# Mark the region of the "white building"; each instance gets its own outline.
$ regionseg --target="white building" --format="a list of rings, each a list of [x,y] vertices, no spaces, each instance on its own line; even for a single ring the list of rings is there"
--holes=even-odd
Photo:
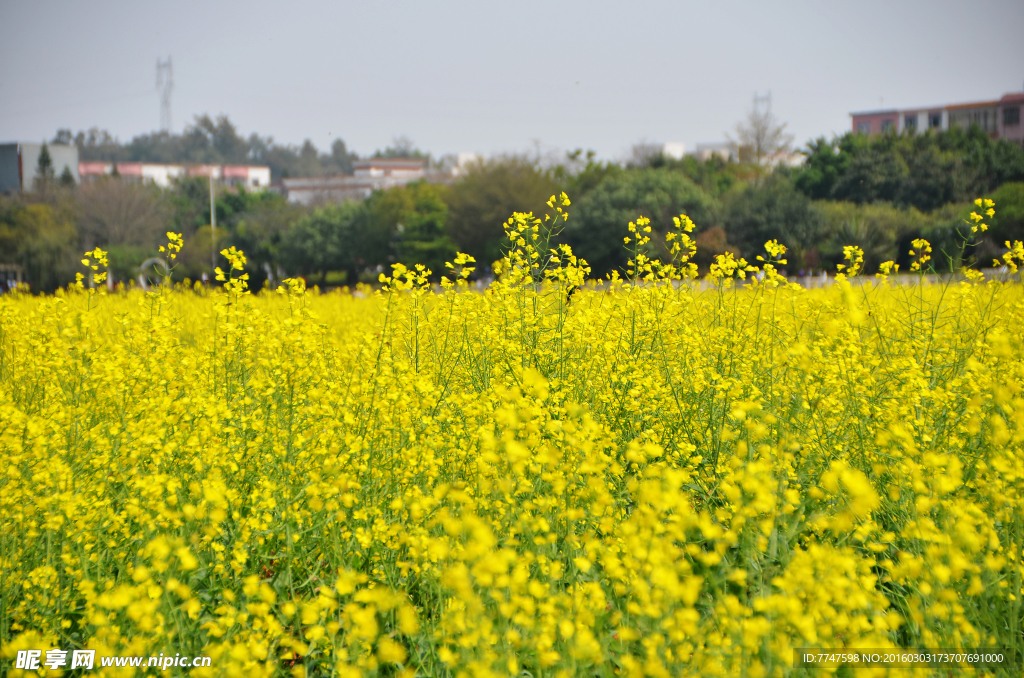
[[[426,178],[425,160],[419,159],[391,158],[372,158],[365,160],[360,160],[353,163],[354,174],[350,176],[283,178],[281,184],[284,194],[289,201],[304,205],[317,205],[348,200],[363,200],[376,190],[384,190]]]
[[[726,141],[724,142],[696,143],[694,150],[687,154],[705,163],[709,158],[717,156],[722,160],[727,162],[731,159],[737,159],[737,150],[735,145]]]
[[[241,186],[248,191],[258,191],[268,188],[271,183],[271,172],[269,166],[226,165],[222,167],[221,176],[222,182],[228,185]]]
[[[305,206],[314,206],[351,200],[362,200],[369,196],[381,182],[370,179],[344,175],[345,176],[283,178],[281,182],[282,193],[288,201]]]
[[[480,154],[473,152],[460,152],[456,154],[454,166],[450,170],[453,177],[464,176],[470,169],[470,168],[483,162],[483,158]]]
[[[695,149],[687,154],[703,162],[709,161],[712,157],[716,157],[725,162],[752,162],[752,153],[749,147],[740,147],[729,141],[722,142],[696,143]],[[789,167],[797,167],[803,165],[806,161],[806,155],[797,151],[781,151],[765,156],[762,161],[763,165],[773,168],[782,165]]]
[[[240,187],[248,191],[264,190],[270,186],[270,168],[266,166],[226,165],[194,165],[190,166],[171,164],[133,162],[110,163],[105,162],[78,162],[78,173],[86,180],[91,180],[99,177],[113,174],[115,167],[118,175],[124,178],[153,183],[162,188],[169,188],[176,179],[186,176],[212,176],[219,184]]]
[[[394,158],[372,158],[353,162],[353,172],[355,177],[391,177],[397,180],[405,180],[411,181],[425,177],[425,161],[420,159]]]
[[[872,135],[891,133],[922,133],[927,130],[943,131],[956,127],[967,129],[976,124],[993,139],[1006,139],[1019,144],[1024,143],[1024,126],[1021,122],[1021,109],[1024,104],[1024,92],[1006,94],[998,100],[919,107],[911,109],[891,109],[851,113],[853,133]]]
[[[664,157],[676,160],[680,160],[685,156],[686,152],[685,144],[678,142],[667,142],[662,145],[661,152]]]
[[[787,151],[785,152],[779,152],[766,156],[764,164],[772,168],[780,166],[784,166],[792,168],[799,167],[806,163],[807,157],[805,154],[798,151]]]
[[[0,143],[0,193],[13,193],[32,192],[34,181],[43,144],[28,142]],[[76,183],[80,183],[78,153],[78,146],[61,144],[48,144],[47,148],[50,156],[55,179],[59,179],[66,169],[69,170]]]

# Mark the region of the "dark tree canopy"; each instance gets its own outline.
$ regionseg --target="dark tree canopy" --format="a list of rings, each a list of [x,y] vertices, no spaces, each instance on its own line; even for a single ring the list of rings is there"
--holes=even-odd
[[[681,173],[662,168],[644,168],[609,174],[591,191],[575,201],[563,237],[572,246],[575,253],[583,258],[591,265],[593,273],[599,276],[625,268],[628,256],[622,242],[627,232],[627,224],[641,216],[649,218],[654,231],[662,236],[672,224],[672,218],[685,213],[702,229],[714,225],[719,202]],[[652,244],[661,239],[653,238]]]
[[[545,202],[558,190],[558,184],[551,174],[541,169],[533,160],[520,156],[507,156],[479,163],[472,167],[466,175],[452,187],[449,197],[450,234],[458,249],[475,257],[483,267],[500,258],[505,234],[503,226],[513,212],[533,212],[540,215],[546,208]]]
[[[375,193],[366,203],[371,220],[371,231],[388,234],[394,250],[394,258],[406,265],[422,264],[432,271],[432,278],[437,279],[446,273],[445,263],[454,257],[457,248],[448,233],[448,207],[446,199],[449,190],[446,186],[419,181],[405,186]],[[384,263],[379,260],[371,263]]]
[[[81,257],[73,214],[66,205],[45,203],[28,204],[17,199],[0,200],[0,263],[18,264],[23,267],[32,291],[49,293],[73,280],[77,264]]]
[[[760,185],[748,187],[733,198],[725,211],[725,226],[730,242],[738,247],[742,255],[751,260],[758,255],[764,254],[764,244],[771,240],[778,240],[791,250],[795,264],[800,265],[803,254],[819,246],[822,227],[821,215],[814,209],[810,199],[795,189],[791,182],[783,176],[773,175]]]
[[[806,147],[807,163],[794,177],[795,184],[804,194],[814,199],[834,199],[859,203],[890,202],[898,206],[932,210],[952,202],[962,202],[986,193],[1009,181],[1024,181],[1024,149],[1006,140],[993,140],[977,126],[965,131],[959,128],[937,133],[929,131],[921,134],[887,134],[872,138],[850,132],[830,141],[823,137],[810,142]]]
[[[320,153],[309,139],[300,146],[276,144],[272,136],[263,137],[254,133],[247,138],[243,137],[225,114],[215,118],[205,115],[195,117],[180,135],[163,131],[139,135],[126,143],[122,143],[107,132],[96,128],[74,134],[68,129],[58,130],[53,142],[77,144],[81,160],[99,160],[111,162],[132,161],[167,163],[260,164],[270,165],[273,181],[288,176],[318,176],[351,173],[352,163],[358,156],[349,150],[342,139],[335,139],[329,153]]]
[[[33,190],[38,193],[45,193],[53,186],[55,174],[51,156],[49,152],[48,144],[44,142],[41,147],[33,182]]]
[[[360,266],[360,249],[365,248],[367,239],[377,235],[369,233],[367,227],[367,211],[364,204],[351,202],[323,206],[297,220],[280,247],[279,255],[280,261],[289,275],[309,275],[318,274],[322,277],[328,271],[356,271]]]

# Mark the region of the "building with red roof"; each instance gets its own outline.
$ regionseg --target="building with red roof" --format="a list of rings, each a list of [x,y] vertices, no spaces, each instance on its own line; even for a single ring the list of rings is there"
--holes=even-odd
[[[912,133],[931,129],[946,130],[956,127],[967,129],[975,124],[995,139],[1006,139],[1019,144],[1024,143],[1024,126],[1021,122],[1021,109],[1024,104],[1024,92],[1007,94],[997,100],[912,108],[869,111],[851,113],[853,131],[861,134],[872,135],[888,133]]]

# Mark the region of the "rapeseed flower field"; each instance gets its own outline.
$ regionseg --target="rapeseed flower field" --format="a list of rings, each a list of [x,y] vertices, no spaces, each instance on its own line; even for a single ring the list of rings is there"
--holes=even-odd
[[[657,257],[646,219],[622,229],[632,268],[621,278],[587,282],[587,265],[550,240],[570,208],[563,194],[545,220],[518,213],[507,222],[508,250],[497,281],[483,293],[468,289],[473,259],[460,254],[437,290],[422,267],[396,267],[377,290],[321,294],[292,279],[276,293],[248,293],[242,252],[227,249],[223,288],[98,293],[83,284],[52,297],[9,296],[0,299],[0,647],[7,675],[62,675],[58,669],[12,669],[14,654],[27,648],[88,648],[112,655],[210,655],[212,665],[180,671],[195,676],[810,676],[793,665],[794,648],[996,648],[1021,656],[1024,441],[1024,299],[1020,284],[978,279],[901,285],[859,274],[860,251],[850,247],[840,282],[818,291],[796,288],[779,275],[786,249],[773,241],[754,263],[723,254],[703,281],[695,278],[691,221],[680,216]],[[101,280],[105,253],[95,249],[83,262]],[[916,269],[927,270],[930,246],[915,242]],[[81,675],[134,675],[135,669],[107,667]],[[936,675],[979,675],[986,670],[959,666]],[[1024,258],[1019,242],[1004,259],[1013,268]],[[928,669],[892,670],[893,675],[935,675]]]

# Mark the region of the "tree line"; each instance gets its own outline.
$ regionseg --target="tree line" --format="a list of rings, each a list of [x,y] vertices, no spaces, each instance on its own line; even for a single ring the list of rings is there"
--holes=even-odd
[[[752,260],[767,240],[776,239],[790,247],[789,275],[834,270],[846,244],[862,247],[868,272],[884,260],[906,258],[911,241],[922,236],[934,244],[938,266],[987,265],[1002,252],[1004,240],[1024,239],[1024,149],[974,129],[869,138],[853,134],[809,142],[804,167],[771,169],[758,164],[647,155],[625,164],[597,161],[592,153],[572,152],[556,164],[521,155],[495,157],[472,166],[466,174],[450,184],[419,182],[375,193],[363,201],[302,208],[271,192],[227,191],[216,195],[217,243],[211,242],[209,184],[202,178],[182,178],[167,190],[114,177],[74,187],[53,180],[39,194],[0,200],[0,258],[23,265],[35,290],[48,291],[73,280],[80,252],[98,245],[110,251],[111,272],[118,281],[137,278],[139,263],[154,255],[167,229],[186,236],[176,275],[197,279],[210,270],[210,252],[233,244],[247,252],[253,286],[301,274],[312,284],[333,285],[375,280],[377,272],[395,262],[424,263],[438,276],[458,249],[476,257],[482,272],[500,256],[504,224],[513,211],[545,212],[548,197],[564,190],[572,199],[571,217],[559,237],[591,264],[599,277],[627,266],[622,241],[625,224],[643,214],[663,234],[677,215],[684,212],[697,223],[698,264],[706,268],[716,255],[729,251]],[[956,260],[972,198],[994,197],[998,215],[963,263]],[[196,141],[187,159],[206,162],[236,161],[242,151],[229,120],[210,123],[225,134]],[[143,148],[153,134],[116,146],[132,160],[153,159],[181,162],[184,157],[132,155],[132,145]],[[405,140],[382,153],[409,155],[416,150]],[[92,144],[87,135],[83,144],[99,156],[102,138]],[[320,172],[332,171],[320,154]]]
[[[96,128],[75,133],[68,129],[59,129],[51,143],[75,144],[78,148],[80,159],[84,161],[216,164],[253,164],[270,166],[273,182],[288,176],[319,176],[352,172],[352,162],[359,158],[340,138],[335,140],[328,151],[322,152],[308,139],[298,146],[276,143],[273,137],[254,133],[247,137],[242,136],[227,116],[198,116],[179,134],[163,131],[139,135],[124,143],[106,131]]]

